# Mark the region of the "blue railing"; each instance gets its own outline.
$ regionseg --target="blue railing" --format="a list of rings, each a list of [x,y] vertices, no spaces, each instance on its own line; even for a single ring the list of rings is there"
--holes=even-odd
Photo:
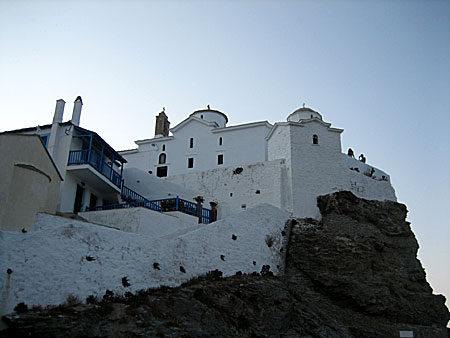
[[[90,151],[87,149],[83,150],[77,150],[69,152],[69,156],[68,165],[89,164],[104,176],[110,180],[114,184],[121,189],[123,180],[121,174],[114,170],[111,165],[102,160],[101,156],[94,151]]]
[[[197,203],[185,200],[178,197],[174,198],[154,200],[149,200],[123,185],[122,190],[122,198],[128,201],[127,203],[116,204],[92,207],[87,207],[85,211],[95,211],[127,208],[142,207],[152,210],[161,212],[178,211],[194,216],[199,217],[199,208]],[[206,208],[202,208],[202,223],[208,224],[212,222],[212,211]]]
[[[122,185],[121,194],[121,198],[126,201],[129,202],[139,202],[137,201],[145,202],[149,201],[148,199],[129,188],[124,185]]]

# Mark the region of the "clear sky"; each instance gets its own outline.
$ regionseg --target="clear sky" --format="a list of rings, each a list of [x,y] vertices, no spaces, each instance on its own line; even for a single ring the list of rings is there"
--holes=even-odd
[[[134,140],[153,137],[155,116],[164,107],[173,127],[192,112],[209,104],[227,114],[231,125],[262,120],[273,122],[285,121],[288,114],[304,104],[322,113],[324,120],[345,131],[342,135],[342,149],[352,147],[358,155],[364,152],[369,163],[389,173],[399,201],[409,208],[408,218],[420,244],[419,255],[435,293],[450,295],[450,1],[441,0],[417,1],[337,1],[333,0],[237,1],[40,1],[0,0],[0,131],[51,123],[56,100],[61,98],[67,101],[64,120],[70,120],[74,99],[81,94],[84,103],[80,126],[96,131],[117,150],[135,148]]]

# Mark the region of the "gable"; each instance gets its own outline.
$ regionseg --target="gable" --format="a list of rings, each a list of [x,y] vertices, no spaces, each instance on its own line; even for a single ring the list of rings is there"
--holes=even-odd
[[[331,131],[341,133],[343,132],[343,129],[340,129],[331,127],[331,123],[327,123],[319,119],[315,118],[312,119],[305,120],[301,120],[301,121],[297,123],[304,126],[306,126],[309,124],[313,124],[320,125],[327,129],[329,131]]]
[[[213,122],[209,122],[194,116],[191,116],[184,120],[176,126],[170,129],[170,131],[174,135],[179,132],[182,131],[188,133],[192,133],[198,130],[205,129],[209,130],[214,129],[218,127],[217,123]]]

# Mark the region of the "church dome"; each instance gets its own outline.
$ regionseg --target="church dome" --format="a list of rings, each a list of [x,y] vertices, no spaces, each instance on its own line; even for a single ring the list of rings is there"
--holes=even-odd
[[[227,116],[223,113],[217,110],[211,109],[208,107],[209,108],[200,110],[194,111],[191,115],[209,122],[213,122],[217,123],[219,127],[225,127],[228,122],[228,120]]]
[[[322,118],[321,114],[314,110],[310,108],[304,107],[298,109],[292,113],[287,117],[287,121],[290,122],[298,122],[301,120],[306,120],[316,118],[320,120],[322,120]]]

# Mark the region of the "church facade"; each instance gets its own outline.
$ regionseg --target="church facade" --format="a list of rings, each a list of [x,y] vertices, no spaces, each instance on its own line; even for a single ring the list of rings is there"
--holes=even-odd
[[[265,139],[273,126],[266,121],[257,122],[227,127],[228,117],[220,111],[208,109],[195,111],[187,118],[170,130],[171,134],[169,137],[168,119],[163,111],[157,117],[154,138],[135,141],[139,148],[118,152],[129,161],[127,167],[135,167],[160,177],[164,177],[232,166],[248,164],[267,160],[267,143]]]
[[[127,161],[127,167],[136,168],[200,193],[204,196],[206,201],[212,201],[218,204],[219,219],[262,203],[268,203],[291,212],[294,216],[320,218],[316,202],[317,196],[347,189],[362,198],[381,200],[396,200],[395,192],[390,183],[389,175],[379,169],[354,159],[342,153],[340,136],[344,129],[333,128],[330,123],[324,122],[321,114],[309,108],[301,108],[288,115],[286,122],[278,122],[273,125],[265,121],[261,121],[227,127],[228,118],[224,113],[209,108],[195,111],[179,124],[170,129],[168,119],[164,111],[157,118],[154,138],[135,141],[139,148],[119,152]]]
[[[320,113],[304,107],[289,114],[286,121],[273,124],[263,121],[228,126],[228,117],[222,112],[209,108],[195,111],[172,129],[164,111],[157,116],[154,138],[135,141],[138,147],[132,150],[116,151],[96,133],[80,127],[82,100],[78,96],[74,103],[72,119],[62,123],[65,101],[57,100],[52,124],[3,132],[7,135],[38,135],[62,179],[57,198],[56,210],[65,213],[77,213],[85,210],[110,209],[121,204],[169,199],[179,196],[189,201],[195,200],[199,196],[203,197],[205,210],[211,205],[220,219],[258,205],[266,203],[288,211],[295,217],[311,217],[317,219],[321,217],[316,204],[317,196],[343,190],[351,191],[360,198],[397,201],[388,173],[342,153],[340,136],[343,131],[324,121]]]

